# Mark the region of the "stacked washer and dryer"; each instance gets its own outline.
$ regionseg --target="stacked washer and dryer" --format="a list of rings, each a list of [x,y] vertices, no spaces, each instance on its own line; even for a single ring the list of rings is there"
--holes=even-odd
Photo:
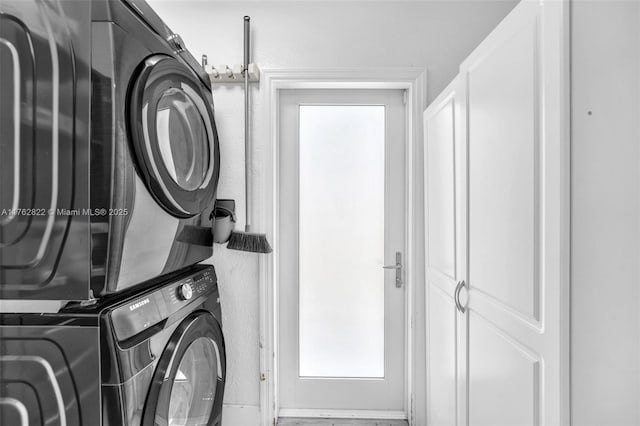
[[[0,300],[0,425],[44,425],[125,426],[142,425],[220,425],[226,363],[217,281],[214,267],[200,263],[212,256],[212,217],[219,171],[219,152],[209,77],[181,42],[143,0],[1,0],[0,11]]]

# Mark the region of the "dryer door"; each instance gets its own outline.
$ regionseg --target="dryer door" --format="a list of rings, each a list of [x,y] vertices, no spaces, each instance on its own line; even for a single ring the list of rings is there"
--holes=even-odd
[[[145,406],[142,426],[170,425],[199,426],[203,425],[210,426],[219,425],[221,421],[221,413],[226,369],[225,346],[220,325],[209,312],[201,311],[193,314],[186,318],[175,331],[162,354],[154,375]]]
[[[51,2],[39,0],[1,0],[0,8],[0,299],[87,299],[89,295],[89,218],[85,211],[89,208],[88,167],[90,138],[89,125],[90,117],[91,3],[71,0]]]
[[[149,191],[165,210],[176,217],[191,217],[203,212],[213,201],[219,173],[219,152],[217,132],[214,120],[211,94],[190,69],[185,64],[170,56],[156,55],[145,60],[140,74],[130,91],[129,114],[129,129],[139,171]]]

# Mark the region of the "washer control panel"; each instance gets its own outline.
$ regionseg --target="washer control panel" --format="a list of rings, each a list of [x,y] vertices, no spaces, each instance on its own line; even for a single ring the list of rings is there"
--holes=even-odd
[[[178,305],[200,296],[208,291],[212,284],[216,283],[215,273],[212,267],[191,276],[186,277],[172,285],[165,288],[164,291],[164,299],[172,306]]]
[[[111,318],[115,334],[118,340],[122,341],[130,338],[150,327],[159,323],[203,296],[207,296],[217,290],[217,278],[213,267],[209,266],[175,281],[166,283],[159,289],[152,290],[142,295],[130,300],[114,309],[111,314]]]

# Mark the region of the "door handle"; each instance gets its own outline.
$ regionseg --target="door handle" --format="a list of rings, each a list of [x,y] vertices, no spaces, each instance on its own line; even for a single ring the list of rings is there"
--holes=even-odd
[[[402,271],[403,267],[402,262],[402,257],[401,252],[396,252],[396,256],[395,257],[396,263],[393,265],[385,265],[381,268],[386,269],[393,269],[396,271],[395,284],[397,288],[401,288],[402,286]]]
[[[460,299],[460,292],[466,285],[465,281],[463,280],[462,280],[457,283],[454,293],[454,300],[456,307],[460,313],[464,314],[466,312],[466,308],[461,304]]]

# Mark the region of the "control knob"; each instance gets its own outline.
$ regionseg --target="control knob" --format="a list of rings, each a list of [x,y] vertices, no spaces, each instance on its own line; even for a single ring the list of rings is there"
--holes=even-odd
[[[180,285],[177,290],[179,298],[182,300],[189,300],[192,298],[193,294],[193,290],[190,284],[186,283],[181,285]]]

